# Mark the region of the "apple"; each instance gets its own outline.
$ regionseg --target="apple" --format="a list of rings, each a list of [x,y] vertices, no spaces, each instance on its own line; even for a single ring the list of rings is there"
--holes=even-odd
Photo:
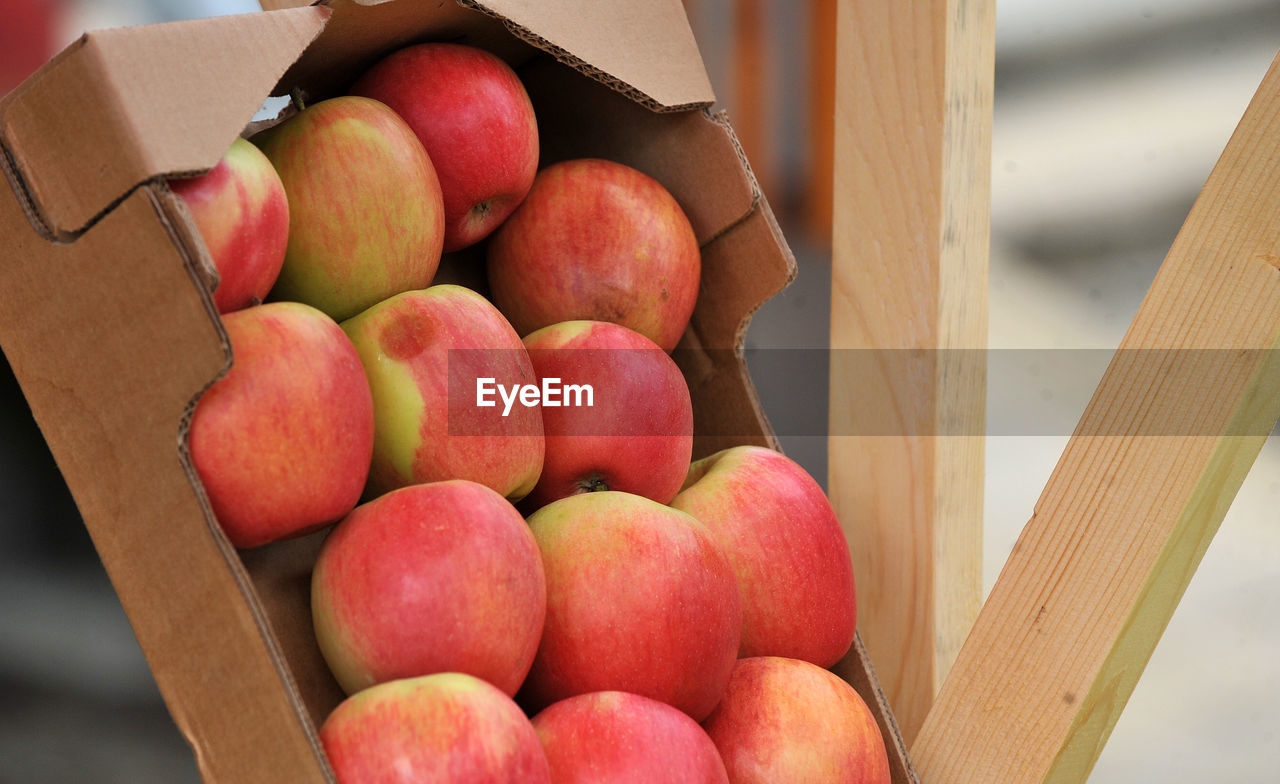
[[[291,225],[284,265],[271,295],[274,299],[299,301],[316,306],[339,322],[396,293],[428,287],[440,262],[444,217],[439,182],[432,162],[415,135],[398,115],[382,103],[364,97],[344,96],[318,102],[252,139],[276,167],[288,197]]]
[[[544,623],[546,592],[539,552],[525,521],[508,501],[484,486],[463,479],[401,488],[360,506],[338,524],[324,542],[312,575],[312,615],[319,648],[340,686],[349,694],[381,682],[441,672],[462,672],[479,677],[508,694],[515,694],[531,665]]]
[[[741,626],[741,604],[730,563],[709,531],[691,516],[636,495],[609,490],[572,496],[543,507],[527,519],[541,552],[547,587],[547,614],[541,642],[519,700],[533,710],[575,695],[598,691],[626,691],[668,703],[700,721],[718,703],[737,655]]]
[[[617,490],[640,495],[667,504],[681,488],[692,452],[693,419],[690,392],[679,369],[667,354],[645,337],[622,326],[606,322],[580,321],[551,325],[529,335],[523,340],[538,379],[560,379],[564,385],[591,386],[591,405],[542,406],[546,450],[541,477],[524,504],[530,510],[575,493],[602,490]]]
[[[721,753],[731,784],[890,784],[888,756],[879,727],[865,702],[850,685],[832,673],[808,662],[778,657],[755,657],[738,660],[722,701],[702,724]]]
[[[369,492],[378,493],[411,484],[457,478],[476,481],[515,501],[529,494],[542,469],[544,445],[542,415],[536,406],[476,406],[476,382],[487,378],[507,386],[534,381],[533,366],[519,337],[495,307],[474,291],[453,284],[399,294],[342,323],[363,361],[373,393],[376,431]]]
[[[722,544],[737,577],[743,603],[743,629],[740,656],[780,656],[805,660],[829,668],[843,657],[853,642],[856,619],[855,588],[851,560],[843,531],[821,487],[801,466],[778,452],[760,447],[739,445],[692,463],[683,489],[670,504],[704,523]]]
[[[354,347],[338,325],[323,313],[305,304],[280,302],[252,307],[222,317],[235,360],[229,372],[199,399],[189,429],[189,453],[216,517],[233,546],[243,549],[310,532],[344,517],[358,502],[368,472],[373,442],[373,414],[370,390]]]
[[[264,300],[278,277],[283,263],[289,229],[289,209],[283,186],[271,163],[259,149],[244,139],[237,138],[217,165],[206,174],[194,178],[169,180],[170,189],[183,199],[209,252],[219,276],[219,283],[213,294],[214,303],[220,313],[235,311]]]
[[[598,159],[577,159],[554,164],[539,172],[526,199],[492,238],[487,252],[487,270],[493,300],[522,335],[557,322],[586,319],[619,323],[641,333],[668,352],[675,348],[689,321],[697,298],[701,269],[699,243],[685,214],[670,193],[654,179],[629,166]]]
[[[718,751],[704,730],[686,714],[664,703],[630,693],[611,691],[578,695],[553,704],[534,717],[532,722],[546,754],[554,784],[594,784],[599,781],[614,784],[728,784],[727,775]]]
[[[412,128],[434,162],[442,190],[445,222],[444,251],[449,252],[474,244],[495,230],[524,199],[534,181],[539,157],[538,128],[532,104],[519,78],[503,60],[484,50],[453,43],[425,43],[398,50],[377,63],[354,84],[349,92],[381,101],[397,112]]]
[[[369,782],[395,782],[399,784],[547,784],[551,781],[546,760],[530,721],[507,695],[476,677],[457,673],[444,673],[383,683],[345,699],[324,721],[318,735],[338,784],[365,784]]]

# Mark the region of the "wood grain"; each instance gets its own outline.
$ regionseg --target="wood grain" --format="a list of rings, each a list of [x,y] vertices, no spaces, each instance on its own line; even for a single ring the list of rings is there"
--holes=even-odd
[[[1199,196],[1056,467],[911,751],[923,780],[932,784],[971,782],[1080,782],[1086,779],[1203,554],[1280,411],[1280,270],[1273,263],[1280,246],[1280,69],[1275,62]]]
[[[849,537],[859,594],[859,628],[908,743],[918,730],[980,606],[985,366],[980,349],[986,346],[990,183],[990,143],[994,56],[994,3],[989,0],[840,0],[837,17],[829,471],[829,493]]]

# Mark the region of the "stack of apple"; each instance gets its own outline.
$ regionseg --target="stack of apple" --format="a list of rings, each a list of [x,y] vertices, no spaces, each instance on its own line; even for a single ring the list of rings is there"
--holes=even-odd
[[[517,74],[482,49],[424,43],[393,53],[357,80],[348,95],[315,103],[231,150],[209,175],[176,182],[220,273],[215,298],[233,348],[235,364],[200,400],[190,428],[190,453],[218,521],[235,547],[256,547],[332,525],[312,574],[312,615],[319,647],[348,698],[326,719],[320,736],[339,782],[888,782],[887,755],[873,716],[853,689],[827,671],[852,645],[855,615],[854,580],[842,531],[820,487],[797,464],[771,450],[740,446],[693,463],[690,391],[669,354],[685,330],[698,292],[700,261],[695,233],[675,199],[652,178],[618,163],[584,158],[538,169],[537,122]],[[486,257],[489,298],[459,285],[432,285],[443,255],[475,245]]]

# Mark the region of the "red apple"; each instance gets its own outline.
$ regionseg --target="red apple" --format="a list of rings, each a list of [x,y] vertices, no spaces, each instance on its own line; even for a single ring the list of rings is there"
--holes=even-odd
[[[702,724],[721,753],[732,784],[890,784],[890,774],[887,753],[879,727],[865,702],[849,684],[825,669],[805,662],[775,656],[739,659],[720,705]]]
[[[531,665],[543,626],[546,594],[540,555],[529,529],[515,508],[492,490],[473,482],[455,480],[402,488],[360,506],[335,527],[323,546],[312,576],[312,615],[321,651],[342,688],[350,694],[384,681],[442,672],[463,672],[483,679],[509,694],[515,694]]]
[[[260,150],[246,140],[238,138],[215,167],[203,176],[187,179],[174,179],[169,182],[171,189],[184,199],[219,274],[219,283],[212,296],[220,314],[238,310],[265,299],[280,273],[289,233],[289,209],[283,185],[272,164]]]
[[[247,548],[313,531],[341,518],[357,504],[368,472],[373,439],[373,418],[370,391],[354,347],[336,323],[316,309],[297,303],[270,303],[227,314],[223,319],[235,359],[231,370],[200,398],[190,425],[189,446],[191,457],[218,521],[234,547]]]
[[[479,482],[516,501],[529,493],[541,473],[544,446],[542,417],[538,408],[519,405],[476,406],[476,385],[482,378],[507,387],[534,382],[534,371],[520,338],[494,306],[474,291],[455,285],[439,285],[423,290],[405,292],[376,305],[342,324],[361,356],[373,391],[376,431],[370,489],[374,494],[410,484],[458,478]]]
[[[779,656],[802,659],[827,668],[843,658],[853,641],[856,618],[855,587],[847,543],[837,518],[820,486],[800,465],[774,450],[741,445],[692,463],[684,488],[670,504],[688,513],[706,525],[719,540],[732,563],[743,599],[743,631],[740,656]]]
[[[348,698],[332,712],[320,728],[320,739],[338,784],[371,784],[377,781],[401,784],[550,784],[548,766],[534,729],[516,704],[506,695],[485,682],[466,674],[444,673],[380,684]]]
[[[273,163],[283,183],[289,202],[291,225],[285,261],[271,297],[310,303],[339,321],[397,293],[429,286],[439,264],[443,234],[443,211],[439,182],[430,158],[410,128],[386,105],[363,97],[343,96],[315,104],[252,139]]]
[[[675,199],[654,179],[632,168],[605,160],[579,159],[551,165],[539,173],[526,199],[492,238],[488,251],[488,274],[493,300],[522,335],[557,322],[583,319],[616,322],[639,332],[669,352],[676,346],[688,323],[697,297],[701,269],[700,250],[691,225]]]
[[[427,43],[401,49],[380,61],[354,84],[350,93],[382,101],[402,116],[417,135],[437,168],[443,197],[445,221],[444,251],[455,251],[483,239],[499,226],[524,199],[536,175],[539,152],[537,121],[530,100],[518,77],[503,60],[484,50],[452,43]]]
[[[614,784],[728,784],[727,774],[716,748],[703,729],[686,714],[664,703],[634,694],[612,691],[579,695],[555,703],[534,717],[532,722],[546,753],[553,784],[594,784],[599,781]]]
[[[737,654],[741,625],[741,607],[732,567],[709,531],[689,515],[632,494],[604,491],[572,496],[548,505],[527,518],[541,552],[547,583],[547,615],[541,643],[521,696],[522,703],[535,709],[577,694],[613,690],[630,692],[668,703],[700,721],[719,701]]]
[[[591,405],[541,406],[547,448],[541,477],[525,503],[530,510],[572,494],[597,490],[620,490],[666,503],[674,497],[684,480],[692,450],[693,419],[690,392],[677,366],[666,353],[648,339],[624,327],[606,322],[576,321],[549,326],[527,336],[524,341],[538,379],[560,379],[563,385],[591,386]],[[566,402],[584,402],[578,398]]]

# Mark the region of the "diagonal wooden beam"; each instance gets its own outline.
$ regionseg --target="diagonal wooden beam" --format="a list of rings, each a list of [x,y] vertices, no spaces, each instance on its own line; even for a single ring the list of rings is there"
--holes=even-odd
[[[1280,411],[1280,62],[1274,62],[1199,196],[1056,467],[911,751],[926,784],[1077,782],[1085,781],[1203,554]]]
[[[987,277],[990,195],[990,143],[994,61],[994,0],[840,0],[837,11],[829,472],[829,493],[848,534],[859,594],[859,629],[906,740],[914,737],[981,604],[981,557],[985,375],[981,355],[987,339]]]

